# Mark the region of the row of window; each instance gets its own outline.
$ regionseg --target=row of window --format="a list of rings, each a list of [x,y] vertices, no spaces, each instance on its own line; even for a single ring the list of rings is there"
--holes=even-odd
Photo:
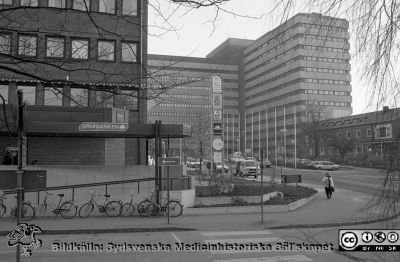
[[[316,79],[310,78],[306,78],[304,79],[306,83],[311,83],[326,84],[343,85],[350,85],[350,83],[349,81],[341,80],[323,79]]]
[[[162,107],[168,107],[185,108],[211,108],[211,105],[203,104],[195,104],[177,103],[160,103],[159,106]]]
[[[312,72],[326,73],[343,74],[348,74],[350,73],[349,70],[330,69],[326,68],[321,68],[309,67],[305,67],[305,71]]]
[[[262,49],[267,47],[270,44],[278,39],[280,39],[285,36],[284,35],[293,30],[298,29],[316,29],[320,30],[322,29],[327,30],[331,32],[333,31],[338,32],[347,32],[347,28],[330,26],[319,25],[302,23],[298,23],[286,29],[286,30],[274,36],[270,35],[267,35],[268,39],[267,41],[266,41],[262,44],[245,55],[248,56]],[[335,37],[331,37],[331,41],[341,41],[345,42],[348,40],[346,39]],[[327,39],[328,36],[324,37],[325,36],[318,36]],[[280,28],[279,27],[275,30],[279,30]],[[273,35],[274,30],[271,32]],[[281,25],[284,26],[286,25]]]
[[[294,63],[297,61],[314,61],[323,62],[340,63],[340,64],[344,63],[348,64],[349,62],[348,60],[342,59],[338,59],[323,57],[318,57],[302,56],[298,56],[296,57],[291,59],[286,62],[282,63],[281,64],[267,70],[261,72],[246,80],[250,81],[259,77],[259,76],[267,74]],[[261,68],[270,63],[269,59],[268,61],[264,62],[257,66],[245,72],[248,74],[260,68]]]
[[[210,96],[204,95],[194,95],[176,94],[162,94],[158,97],[164,98],[168,98],[183,99],[203,99],[205,100],[210,99]]]
[[[38,57],[38,36],[34,35],[27,35],[19,34],[17,38],[17,51],[18,55],[28,57]],[[46,48],[45,56],[49,58],[62,59],[66,57],[66,38],[62,37],[46,36],[45,39],[45,50]],[[70,38],[70,44],[69,48],[70,52],[70,58],[78,60],[89,60],[89,55],[90,39],[80,38]],[[99,40],[97,42],[97,59],[100,61],[116,61],[116,40]],[[121,61],[126,62],[137,62],[137,50],[138,44],[135,42],[122,41],[120,49],[121,51]],[[7,54],[11,54],[12,39],[12,35],[8,33],[0,33],[0,53]]]
[[[340,91],[322,90],[308,89],[304,89],[304,92],[307,94],[314,94],[327,95],[344,96],[350,96],[350,92]]]
[[[130,90],[122,91],[117,95],[113,93],[99,90],[90,90],[83,88],[71,88],[69,93],[61,87],[53,87],[45,86],[43,91],[44,95],[43,105],[50,106],[74,106],[85,107],[89,106],[102,107],[115,107],[122,108],[137,109],[137,97],[135,92]],[[24,102],[28,105],[37,105],[42,103],[38,99],[38,93],[39,91],[35,85],[18,85],[17,88],[23,91],[24,97]],[[0,94],[6,99],[6,103],[8,103],[9,85],[0,85]],[[90,102],[89,99],[89,93],[94,93],[95,100]],[[67,100],[64,99],[64,105],[63,102],[63,97],[67,97]]]
[[[148,115],[151,116],[163,116],[180,117],[198,117],[200,116],[199,113],[191,113],[173,112],[148,112]]]
[[[39,0],[22,0],[18,1],[14,1],[21,6],[25,6],[36,7],[40,6],[42,7],[59,8],[63,9],[67,8],[71,8],[75,10],[84,11],[88,11],[99,12],[103,13],[116,14],[117,10],[117,0],[71,0],[71,5],[70,7],[66,0],[48,0],[46,5],[43,6],[39,4]],[[137,16],[138,4],[138,0],[121,0],[122,4],[121,7],[121,11],[122,15]],[[13,0],[0,0],[0,4],[5,5],[12,6],[14,5]],[[97,2],[95,6],[94,1],[98,1]]]
[[[260,64],[255,66],[245,72],[247,73],[251,72],[255,70],[263,67],[269,64],[274,61],[279,59],[299,49],[310,49],[317,48],[316,46],[304,45],[297,45],[292,48],[273,57],[265,61]],[[328,51],[329,48],[330,50],[333,48],[322,47],[318,47],[318,51]],[[335,48],[341,51],[339,52],[348,52],[348,50],[347,49]],[[263,57],[258,57],[257,60],[261,59]],[[294,62],[289,62],[289,64],[292,63]],[[249,61],[248,65],[250,63]]]
[[[348,49],[344,48],[337,48],[320,46],[303,44],[299,44],[279,54],[264,62],[268,64],[272,61],[276,60],[298,49],[312,50],[328,52],[336,52],[343,53],[348,52]],[[271,54],[273,52],[267,52],[250,60],[245,63],[245,66],[247,66],[267,57],[267,56]]]
[[[157,79],[161,81],[184,81],[188,82],[193,81],[210,81],[210,79],[208,78],[195,77],[179,76],[164,75],[162,76],[156,76]]]
[[[345,102],[341,102],[323,101],[311,101],[310,100],[306,101],[307,106],[308,105],[312,105],[327,106],[345,107],[350,107],[351,105],[351,103]]]

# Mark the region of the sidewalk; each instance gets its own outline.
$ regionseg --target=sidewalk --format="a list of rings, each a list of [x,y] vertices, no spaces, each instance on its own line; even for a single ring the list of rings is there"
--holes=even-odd
[[[369,196],[346,190],[337,190],[331,199],[327,200],[322,187],[317,187],[318,193],[314,200],[292,212],[284,213],[264,213],[264,223],[261,223],[261,213],[243,214],[215,215],[185,215],[185,209],[181,217],[170,219],[170,224],[167,223],[167,216],[155,217],[138,217],[140,216],[111,218],[109,217],[98,217],[66,219],[59,217],[52,217],[37,219],[28,222],[28,224],[34,224],[40,226],[46,233],[53,234],[127,232],[159,231],[174,230],[223,230],[260,229],[283,226],[295,225],[331,224],[335,223],[359,221],[373,218],[369,215],[359,210],[364,207],[369,198]],[[15,227],[16,221],[9,218],[2,218],[0,221],[0,235],[4,235]]]

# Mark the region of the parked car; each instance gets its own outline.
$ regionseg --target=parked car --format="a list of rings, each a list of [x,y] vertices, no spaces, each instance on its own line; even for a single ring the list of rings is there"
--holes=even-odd
[[[334,162],[328,161],[315,161],[313,165],[313,166],[315,169],[324,170],[332,170],[334,171],[339,169],[340,167],[341,166],[333,163]]]
[[[264,167],[268,167],[268,168],[272,166],[272,162],[267,159],[265,159],[263,165],[264,163]]]
[[[254,176],[254,178],[257,178],[260,173],[260,168],[256,161],[254,160],[244,160],[237,163],[238,166],[239,164],[238,171],[236,167],[233,171],[234,176],[235,175],[244,176]]]
[[[224,164],[219,163],[219,164],[216,165],[216,171],[217,173],[221,173],[222,172],[222,168],[226,174],[227,173],[231,170],[230,169],[229,166],[224,163]]]

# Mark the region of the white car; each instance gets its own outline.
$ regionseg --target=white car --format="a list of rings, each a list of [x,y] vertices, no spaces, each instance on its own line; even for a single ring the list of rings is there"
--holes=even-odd
[[[332,170],[334,171],[339,169],[340,167],[341,166],[333,163],[334,162],[328,161],[316,161],[313,163],[313,167],[316,169],[323,170]]]

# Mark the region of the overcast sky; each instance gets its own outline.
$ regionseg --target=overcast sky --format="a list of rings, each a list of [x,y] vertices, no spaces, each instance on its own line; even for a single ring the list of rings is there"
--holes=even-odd
[[[149,10],[149,29],[150,33],[148,41],[148,53],[153,54],[204,57],[220,44],[228,38],[239,38],[255,40],[267,32],[278,26],[281,22],[285,20],[282,16],[282,12],[279,8],[275,9],[274,1],[266,0],[253,0],[249,1],[239,0],[232,0],[227,4],[222,7],[232,13],[250,17],[239,17],[223,12],[218,13],[217,20],[213,23],[216,12],[214,8],[202,8],[186,13],[183,9],[171,14],[171,9],[168,5],[169,0],[160,0],[163,16],[170,17],[167,21],[177,29],[168,31],[152,26],[155,25],[165,28],[169,28],[160,16],[155,13],[150,5]],[[360,64],[356,62],[352,55],[351,65],[353,108],[353,114],[357,114],[376,110],[368,107],[368,96],[361,80],[361,71]],[[307,12],[311,10],[300,7],[293,7],[291,15],[297,12]],[[350,51],[352,54],[352,46]]]

